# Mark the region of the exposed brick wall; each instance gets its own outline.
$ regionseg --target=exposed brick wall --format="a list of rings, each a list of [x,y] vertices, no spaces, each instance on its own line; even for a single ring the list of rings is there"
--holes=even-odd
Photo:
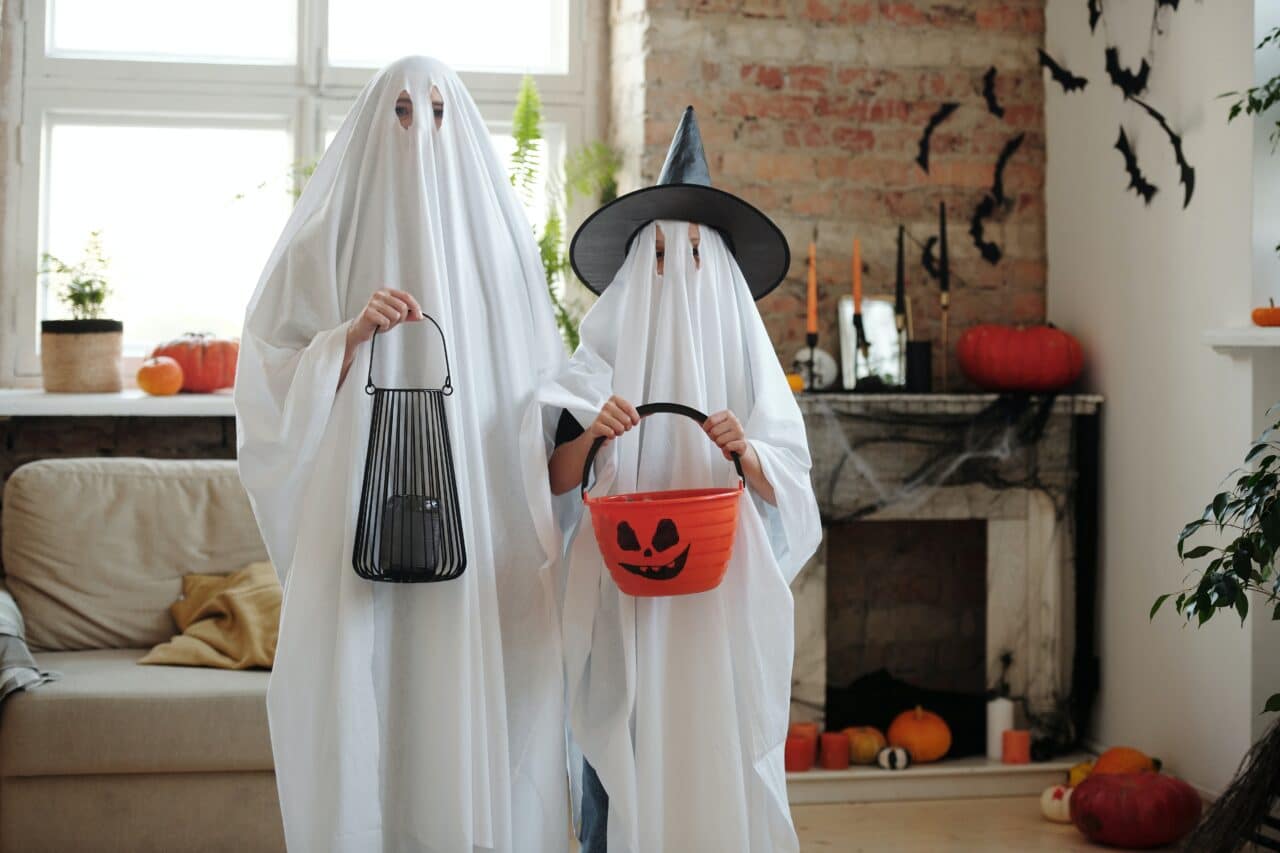
[[[897,224],[902,223],[921,241],[936,233],[938,202],[947,202],[953,277],[951,339],[973,322],[1040,322],[1045,313],[1044,166],[1043,85],[1035,51],[1044,42],[1042,0],[897,0],[613,0],[613,138],[630,154],[622,188],[631,189],[655,180],[682,107],[693,103],[699,115],[714,182],[759,206],[779,223],[792,245],[793,261],[788,281],[759,305],[786,365],[804,340],[805,252],[814,226],[819,225],[820,345],[837,354],[836,299],[850,290],[850,239],[859,236],[870,272],[863,280],[866,293],[892,293]],[[996,267],[982,261],[969,234],[969,217],[992,183],[996,157],[1008,139],[1024,131],[1027,137],[1004,173],[1011,209],[986,226],[987,238],[999,244],[1006,255]],[[908,244],[906,267],[917,337],[935,340],[935,378],[940,370],[938,290],[922,271],[920,250]],[[915,163],[918,139],[930,116],[947,100],[962,105],[933,135],[928,175]],[[998,68],[996,92],[1006,112],[1003,119],[990,115],[981,96],[982,78],[990,66]],[[636,144],[636,110],[643,110],[643,145]],[[643,81],[616,76],[632,75],[642,61]]]

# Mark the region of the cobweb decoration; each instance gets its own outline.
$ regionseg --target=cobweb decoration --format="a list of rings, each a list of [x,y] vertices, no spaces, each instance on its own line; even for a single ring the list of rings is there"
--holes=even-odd
[[[1073,494],[1061,480],[1072,467],[1046,475],[1040,464],[1038,444],[1054,407],[1055,397],[1002,396],[977,413],[951,415],[880,410],[876,408],[836,410],[832,401],[815,394],[810,399],[806,425],[812,447],[821,447],[824,459],[834,460],[814,483],[826,525],[860,520],[892,505],[897,513],[918,510],[941,488],[977,484],[994,489],[1037,489],[1051,498],[1057,518],[1063,518]],[[877,466],[887,455],[874,452],[877,447],[895,445],[894,459],[910,456],[908,471],[880,471]],[[917,451],[901,453],[903,444]],[[859,422],[872,429],[859,429]]]

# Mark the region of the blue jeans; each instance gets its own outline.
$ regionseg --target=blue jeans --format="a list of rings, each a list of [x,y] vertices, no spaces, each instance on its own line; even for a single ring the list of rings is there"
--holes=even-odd
[[[582,821],[579,837],[580,853],[607,853],[607,832],[608,796],[594,770],[584,759],[583,764],[582,795]]]

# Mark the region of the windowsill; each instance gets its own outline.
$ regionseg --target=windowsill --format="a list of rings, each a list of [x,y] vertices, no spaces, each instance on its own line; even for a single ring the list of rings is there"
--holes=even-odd
[[[1202,341],[1217,350],[1268,348],[1280,347],[1280,327],[1239,326],[1209,329],[1202,332]]]
[[[234,415],[233,399],[230,389],[208,394],[181,394],[163,397],[153,397],[133,388],[117,393],[49,393],[39,389],[0,389],[0,418],[18,416],[135,416],[168,417],[228,417]]]

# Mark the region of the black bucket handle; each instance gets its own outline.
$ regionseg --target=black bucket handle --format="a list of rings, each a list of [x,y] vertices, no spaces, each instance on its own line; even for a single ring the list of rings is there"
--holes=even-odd
[[[693,420],[701,426],[706,421],[708,416],[695,408],[681,404],[660,402],[640,405],[636,409],[638,415],[642,418],[652,414],[665,413],[682,415]],[[597,437],[593,443],[585,460],[582,478],[581,494],[585,500],[588,491],[590,475],[596,455],[606,441],[605,437]],[[738,453],[732,452],[731,457],[742,487],[745,487],[745,477]]]
[[[445,396],[451,395],[453,388],[451,381],[451,371],[447,347],[447,342],[440,326],[434,318],[422,312],[423,319],[429,320],[436,329],[441,339],[446,371],[443,385],[437,389],[408,389],[386,388],[380,389],[373,383],[373,372],[376,338],[380,330],[375,328],[374,333],[370,340],[370,352],[368,374],[365,390],[367,394],[372,395],[378,390],[438,390]]]

